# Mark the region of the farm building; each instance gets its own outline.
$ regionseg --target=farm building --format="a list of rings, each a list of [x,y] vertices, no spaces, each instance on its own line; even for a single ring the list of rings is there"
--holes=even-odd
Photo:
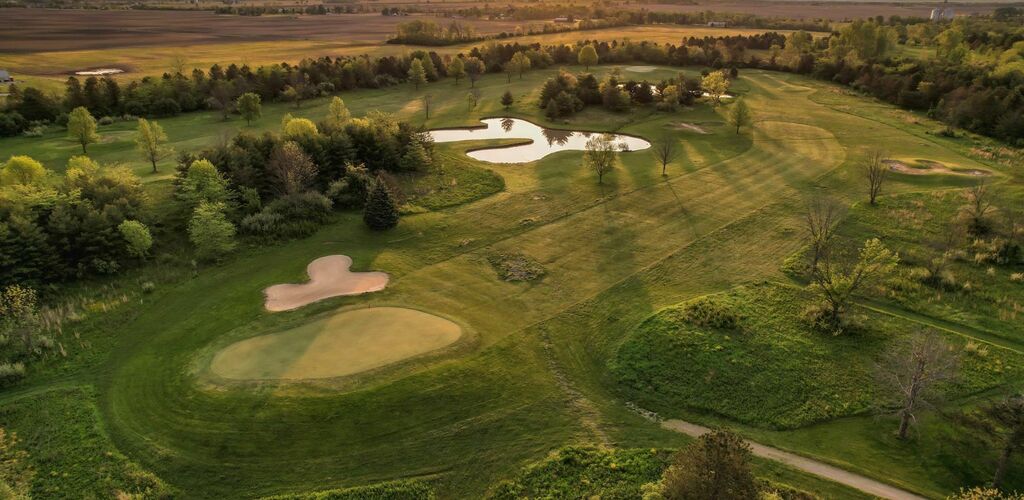
[[[10,75],[8,71],[0,69],[0,83],[12,83],[14,82],[14,78]]]
[[[718,28],[723,28],[727,27],[727,22],[721,21],[711,21],[707,23],[707,27]]]

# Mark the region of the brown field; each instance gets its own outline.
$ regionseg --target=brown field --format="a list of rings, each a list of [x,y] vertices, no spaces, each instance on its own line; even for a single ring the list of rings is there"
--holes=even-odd
[[[0,54],[75,51],[150,46],[187,46],[201,44],[260,42],[279,40],[317,40],[341,42],[352,45],[380,43],[394,34],[396,25],[416,17],[391,17],[373,14],[249,16],[219,15],[206,11],[84,10],[73,10],[8,8],[0,10],[0,18],[4,29],[0,30]],[[507,21],[466,21],[484,34],[513,30],[517,25],[536,24]],[[441,24],[448,19],[428,16]]]
[[[838,21],[872,17],[880,15],[887,17],[894,15],[909,17],[928,17],[932,8],[936,7],[940,2],[929,3],[877,2],[855,2],[835,1],[795,2],[779,1],[775,2],[757,1],[730,0],[718,2],[701,2],[695,5],[678,5],[658,4],[645,6],[648,10],[663,12],[695,12],[708,11],[756,14],[760,16],[799,19],[825,19]],[[988,13],[1004,3],[953,3],[949,4],[958,14]]]

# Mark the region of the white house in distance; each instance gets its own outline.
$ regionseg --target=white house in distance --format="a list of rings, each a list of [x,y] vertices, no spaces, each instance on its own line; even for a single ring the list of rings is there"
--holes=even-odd
[[[14,79],[7,70],[0,69],[0,83],[14,83]]]
[[[946,20],[952,20],[955,16],[955,12],[953,8],[948,6],[948,2],[944,2],[943,6],[932,9],[930,15],[930,20],[934,22]]]

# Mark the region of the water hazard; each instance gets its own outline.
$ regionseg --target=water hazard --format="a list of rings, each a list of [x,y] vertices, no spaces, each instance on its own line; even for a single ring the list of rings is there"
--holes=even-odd
[[[440,143],[473,140],[504,139],[528,139],[533,142],[514,146],[483,148],[470,151],[466,155],[478,160],[493,163],[524,163],[538,160],[556,152],[570,150],[583,151],[588,140],[601,133],[543,128],[529,121],[513,118],[490,118],[481,120],[485,127],[472,128],[440,129],[428,132],[436,143]],[[647,149],[652,145],[642,138],[626,135],[612,134],[612,141],[620,151],[633,151]]]

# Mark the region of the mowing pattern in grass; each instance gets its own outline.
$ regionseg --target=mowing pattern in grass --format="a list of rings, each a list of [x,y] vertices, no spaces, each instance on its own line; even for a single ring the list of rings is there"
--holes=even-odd
[[[462,335],[462,329],[452,321],[412,309],[388,307],[349,310],[282,332],[251,338],[228,346],[213,358],[210,369],[214,375],[233,380],[298,380],[328,378],[346,376],[381,367],[445,347],[457,341]]]
[[[378,484],[358,487],[329,490],[300,494],[289,494],[266,497],[260,500],[365,500],[369,499],[376,500],[433,500],[436,496],[432,488],[426,483],[419,481],[393,481]]]
[[[699,326],[686,304],[664,309],[641,324],[621,348],[610,368],[630,396],[652,408],[686,407],[723,415],[751,425],[773,428],[790,428],[867,411],[878,398],[879,388],[874,384],[873,367],[881,352],[893,341],[905,337],[907,328],[890,318],[866,314],[858,320],[862,327],[839,337],[816,332],[801,319],[802,309],[812,301],[801,290],[781,285],[763,284],[739,287],[723,298],[740,318],[733,329]],[[962,396],[991,388],[1020,375],[1019,366],[1024,357],[1006,351],[994,352],[985,357],[963,356],[960,382],[949,393]],[[958,350],[962,350],[963,340],[949,339]]]
[[[92,393],[84,389],[66,387],[23,397],[4,404],[0,410],[0,427],[17,434],[21,447],[29,453],[28,460],[35,470],[31,486],[32,498],[115,498],[120,493],[148,498],[158,498],[172,491],[160,479],[142,469],[115,449],[103,430],[95,406],[91,403]]]

